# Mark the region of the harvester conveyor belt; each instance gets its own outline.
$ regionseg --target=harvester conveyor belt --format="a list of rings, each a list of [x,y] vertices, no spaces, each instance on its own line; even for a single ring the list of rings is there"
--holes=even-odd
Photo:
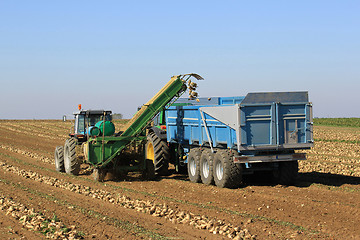
[[[190,91],[196,88],[192,84],[189,78],[193,77],[199,80],[204,79],[200,76],[192,73],[183,75],[173,76],[168,83],[135,114],[133,118],[129,121],[125,127],[125,131],[118,137],[108,137],[90,138],[88,147],[89,151],[88,156],[88,161],[93,165],[99,167],[104,167],[109,163],[127,146],[132,142],[144,138],[140,136],[148,125],[149,125],[153,118],[175,98],[179,96],[186,91],[188,83]]]
[[[173,76],[169,82],[152,98],[144,105],[141,108],[127,124],[124,131],[121,136],[136,136],[141,133],[144,129],[149,123],[156,115],[160,111],[175,97],[181,95],[186,89],[186,81],[182,80],[184,76],[189,76],[189,77],[193,76],[198,79],[203,79],[199,75],[195,74],[189,74],[183,75]]]

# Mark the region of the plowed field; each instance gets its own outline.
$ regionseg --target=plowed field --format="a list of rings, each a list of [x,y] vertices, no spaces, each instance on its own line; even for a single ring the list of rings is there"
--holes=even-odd
[[[109,180],[102,183],[94,181],[84,163],[79,176],[72,176],[56,172],[53,160],[54,148],[59,145],[63,145],[72,123],[50,120],[1,120],[0,125],[0,239],[40,239],[44,238],[73,239],[309,239],[360,239],[360,128],[353,128],[318,126],[314,127],[315,148],[308,151],[308,160],[300,162],[300,177],[296,186],[286,187],[270,183],[260,176],[246,178],[243,187],[236,189],[222,189],[212,186],[191,183],[182,175],[175,174],[152,181],[144,181],[136,175],[131,175],[122,181]]]

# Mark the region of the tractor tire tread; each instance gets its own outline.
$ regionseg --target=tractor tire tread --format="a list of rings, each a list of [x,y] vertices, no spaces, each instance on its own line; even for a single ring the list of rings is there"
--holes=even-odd
[[[188,176],[191,182],[195,183],[199,183],[201,182],[200,167],[200,159],[202,152],[200,148],[192,148],[189,153],[188,158],[188,164],[187,168],[188,172]],[[192,157],[194,159],[195,163],[195,173],[193,176],[191,172],[191,167],[190,165]]]
[[[65,169],[66,173],[74,175],[78,175],[80,171],[80,163],[76,157],[76,140],[72,138],[70,138],[66,140],[65,145],[65,149],[68,148],[69,148],[69,155],[67,160],[66,157],[65,155]],[[68,169],[67,166],[66,161],[69,161],[68,165]]]
[[[64,161],[64,150],[63,146],[57,146],[55,150],[55,165],[56,171],[61,172],[65,172]]]
[[[241,165],[237,164],[236,164],[232,161],[232,157],[236,154],[236,151],[230,150],[232,151],[226,150],[220,150],[215,156],[214,163],[215,165],[217,161],[221,161],[222,158],[223,160],[223,179],[219,180],[215,178],[215,182],[218,187],[225,188],[238,188],[240,185],[242,181],[242,172]]]
[[[168,173],[169,164],[170,152],[167,143],[160,139],[156,134],[152,132],[148,136],[148,140],[152,141],[154,150],[154,162],[155,174],[160,175],[167,175]]]
[[[213,165],[214,156],[215,154],[209,149],[207,149],[203,151],[200,157],[200,173],[202,182],[207,185],[212,185],[214,184]],[[203,172],[203,167],[204,161],[208,161],[209,167],[209,176],[207,177],[206,178]]]

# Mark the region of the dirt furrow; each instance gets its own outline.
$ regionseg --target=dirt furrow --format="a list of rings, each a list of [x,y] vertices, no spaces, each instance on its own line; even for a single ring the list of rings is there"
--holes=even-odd
[[[51,154],[47,152],[40,149],[31,149],[33,148],[28,149],[24,149],[23,145],[22,148],[17,148],[11,145],[0,144],[0,148],[5,149],[12,152],[21,154],[37,160],[39,160],[45,163],[54,164],[53,156],[52,152]],[[315,166],[314,163],[322,164],[326,164],[326,162],[320,161],[306,160],[308,161],[300,161],[299,165],[300,171],[304,173],[309,172],[315,168],[316,168],[316,164]],[[347,187],[348,190],[354,189],[351,191],[358,191],[358,189],[349,187]],[[46,152],[49,157],[44,157],[44,152]],[[344,169],[341,170],[344,171]],[[320,165],[323,166],[325,165]],[[330,172],[325,172],[328,173]]]
[[[197,206],[198,207],[207,208],[226,213],[231,213],[245,217],[270,222],[277,222],[281,225],[293,226],[294,229],[307,229],[302,227],[298,227],[288,221],[280,221],[276,220],[271,217],[265,217],[272,212],[265,211],[265,216],[261,214],[266,210],[267,210],[267,206],[277,204],[276,202],[280,201],[281,202],[289,200],[291,194],[285,192],[281,194],[275,192],[275,193],[269,195],[269,191],[268,190],[264,196],[261,192],[259,197],[262,199],[258,204],[251,204],[256,206],[252,207],[248,205],[248,201],[243,201],[247,199],[242,199],[243,203],[247,208],[251,207],[250,212],[239,211],[237,207],[233,208],[225,208],[220,205],[220,207],[214,207],[214,202],[209,201],[209,199],[205,200],[205,202],[211,202],[211,204],[197,204],[193,202],[189,202],[188,204]],[[314,200],[310,197],[304,198],[300,193],[295,204],[304,208],[304,206],[310,206],[313,201],[319,204],[319,208],[324,204],[339,206],[337,205],[345,205],[352,206],[351,204],[343,203],[337,199],[331,202],[324,200]],[[236,190],[230,190],[230,192],[234,192],[238,191],[245,192],[246,196],[259,195],[259,193],[254,194],[254,190],[242,189]],[[162,198],[156,194],[156,198],[170,201],[181,202],[188,202],[181,199],[181,197],[176,198],[172,198],[166,197]],[[284,207],[276,207],[278,211],[286,213],[287,209]],[[149,188],[145,193],[148,197],[149,195],[155,198],[155,194],[149,194]],[[220,189],[213,187],[217,190],[222,191],[226,191],[229,189]],[[199,184],[195,184],[195,187],[196,186],[205,187]],[[203,188],[199,188],[199,192],[203,192]],[[114,184],[107,183],[108,187],[109,186]],[[163,195],[171,196],[171,193],[167,195],[166,193]],[[168,183],[161,182],[166,186]],[[174,183],[179,183],[179,181],[174,181]],[[139,189],[139,188],[133,185],[133,187]],[[188,182],[187,184],[194,185]],[[236,198],[235,193],[234,198],[235,200]],[[284,217],[282,213],[281,218]],[[306,203],[310,201],[310,204]]]
[[[119,228],[136,235],[136,238],[141,238],[162,239],[172,239],[176,238],[193,239],[199,239],[203,238],[210,239],[223,239],[220,235],[204,231],[185,224],[180,224],[176,226],[165,218],[159,217],[155,217],[146,213],[135,211],[133,207],[127,208],[121,205],[112,203],[109,201],[105,200],[104,191],[95,191],[95,197],[90,197],[85,194],[78,194],[76,190],[72,189],[72,191],[62,188],[57,188],[41,181],[37,181],[30,177],[27,178],[13,172],[7,170],[3,175],[0,170],[0,182],[6,182],[24,191],[37,195],[50,202],[46,209],[52,208],[58,211],[58,207],[53,205],[63,206],[65,209],[60,210],[57,214],[63,217],[65,216],[70,218],[69,222],[74,222],[73,224],[84,230],[87,235],[94,234],[99,235],[98,231],[110,225],[116,228]],[[123,237],[123,233],[110,228],[109,233],[105,232],[101,234],[104,236],[98,239],[107,239],[109,238],[120,239],[113,234],[119,234]],[[75,220],[73,215],[77,212],[85,216],[86,220]],[[99,230],[89,231],[89,227],[94,225],[99,226]],[[98,223],[90,223],[88,222],[101,221]],[[14,190],[9,190],[9,192],[14,192]],[[178,230],[180,225],[182,230]],[[121,219],[125,217],[126,221]],[[123,239],[129,239],[127,236]],[[164,233],[158,234],[159,231]],[[32,199],[33,197],[26,196]],[[77,215],[76,219],[80,218]],[[166,237],[168,235],[172,237]],[[239,236],[237,239],[241,239]]]
[[[27,208],[24,204],[14,201],[11,197],[7,197],[0,193],[0,210],[6,213],[6,215],[10,216],[21,223],[27,230],[38,232],[46,236],[46,238],[58,239],[62,239],[66,238],[71,239],[81,239],[81,233],[77,233],[76,226],[71,226],[71,228],[66,227],[61,220],[60,220],[55,216],[51,219],[47,218],[40,213],[35,211],[33,208]]]
[[[234,239],[244,238],[246,239],[255,238],[255,236],[250,235],[248,230],[244,229],[222,221],[202,215],[197,215],[193,213],[180,210],[172,209],[164,203],[165,204],[157,204],[150,201],[138,200],[134,200],[126,196],[117,196],[107,191],[95,189],[79,184],[74,184],[52,177],[43,176],[35,172],[24,170],[0,161],[0,166],[6,171],[14,173],[25,178],[27,178],[53,186],[58,188],[62,188],[68,190],[94,198],[99,199],[128,208],[136,210],[136,211],[149,214],[155,217],[163,217],[172,223],[183,224],[188,224],[198,229],[205,229],[214,234],[219,234]]]
[[[264,211],[257,210],[262,208],[266,209],[266,205],[262,204],[256,205],[255,213],[241,211],[237,207],[233,210],[226,207],[213,205],[214,203],[205,204],[188,201],[184,201],[179,198],[175,198],[163,197],[156,194],[149,193],[149,191],[145,192],[141,191],[141,197],[153,197],[156,199],[166,200],[172,202],[181,203],[181,205],[185,205],[194,207],[192,211],[196,212],[204,210],[211,210],[212,214],[217,213],[229,214],[230,216],[238,218],[242,218],[241,222],[246,222],[244,226],[255,221],[261,221],[265,223],[265,225],[271,224],[271,225],[275,224],[282,228],[286,227],[287,228],[295,230],[295,233],[299,232],[301,235],[303,231],[311,234],[315,231],[310,231],[303,227],[297,226],[290,222],[286,221],[280,221],[275,219],[271,217],[267,217],[260,214]],[[128,188],[111,186],[113,184],[106,183],[103,185],[109,186],[117,190],[122,190],[128,193],[131,192],[140,192],[130,188]],[[70,188],[70,190],[77,192],[82,190],[81,185],[75,184],[75,188]],[[113,201],[108,193],[102,193],[102,196],[109,196],[105,197],[106,201]],[[199,187],[203,185],[197,184],[191,184]],[[274,232],[276,232],[276,228],[272,227]],[[294,231],[289,231],[292,233],[288,235],[294,234]],[[179,183],[179,181],[174,181],[174,183]],[[280,211],[286,212],[282,208]],[[184,211],[180,210],[177,212],[186,212]],[[88,191],[85,191],[85,194],[88,194]],[[79,181],[81,179],[75,178]],[[55,183],[50,182],[51,185]],[[216,188],[214,189],[221,190],[221,189]],[[134,188],[138,189],[135,185]],[[71,177],[70,175],[65,177]],[[236,199],[235,195],[233,199]],[[230,190],[228,189],[223,189],[224,190]],[[205,226],[203,224],[202,228]],[[164,183],[165,185],[168,183]],[[183,207],[179,208],[182,209]],[[200,217],[204,218],[203,216]],[[259,229],[256,230],[259,231]]]
[[[58,218],[62,219],[70,225],[70,229],[75,227],[82,230],[78,234],[81,238],[90,239],[107,239],[111,238],[118,239],[146,239],[150,237],[153,239],[166,239],[166,237],[149,230],[140,226],[137,221],[131,222],[120,220],[114,216],[113,211],[104,212],[100,209],[96,210],[96,205],[91,204],[90,207],[83,199],[79,205],[79,200],[74,201],[69,195],[60,192],[52,191],[45,187],[39,187],[39,184],[35,184],[29,179],[18,179],[8,174],[0,174],[0,189],[16,199],[20,199],[29,203],[32,207],[43,213],[43,215],[48,215],[50,219],[54,218],[54,214]],[[65,239],[73,239],[71,238],[62,238]]]
[[[357,166],[353,164],[346,164],[338,162],[337,163],[333,162],[328,162],[320,160],[312,160],[312,158],[310,158],[307,162],[301,163],[300,171],[302,172],[306,172],[315,171],[321,173],[341,174],[349,176],[360,177],[360,166]]]
[[[13,132],[24,134],[26,134],[28,137],[29,135],[31,136],[43,138],[52,139],[60,139],[64,137],[62,136],[57,136],[55,137],[52,135],[45,134],[33,132],[25,132],[16,128],[9,127],[5,126],[1,126],[1,129],[4,129],[8,131]]]
[[[3,149],[5,149],[12,152],[21,154],[28,157],[37,159],[41,161],[46,163],[53,164],[54,160],[47,157],[45,157],[36,153],[27,151],[17,148],[5,145],[1,145],[0,143],[0,148]]]
[[[352,142],[343,142],[347,133],[337,134],[335,130],[328,134],[325,128],[315,127],[315,134],[317,138],[326,140],[316,143],[315,148],[309,151],[309,160],[300,162],[300,182],[294,187],[284,187],[270,183],[265,180],[252,180],[245,179],[246,184],[238,189],[220,189],[216,187],[190,183],[185,177],[175,174],[149,182],[142,181],[135,175],[130,174],[122,181],[107,181],[103,183],[94,182],[85,171],[86,165],[82,165],[81,176],[76,177],[57,173],[53,169],[53,151],[56,145],[63,145],[64,139],[51,139],[30,134],[34,132],[44,134],[48,132],[50,136],[60,135],[60,128],[68,130],[69,122],[35,121],[18,121],[12,127],[20,126],[22,133],[0,128],[0,160],[28,173],[23,176],[1,169],[8,177],[10,173],[18,177],[13,183],[20,181],[26,184],[48,189],[46,193],[54,191],[58,202],[67,201],[67,207],[74,207],[68,212],[77,211],[87,215],[93,222],[95,218],[103,224],[121,222],[111,211],[127,212],[127,220],[136,215],[140,216],[143,227],[157,231],[145,223],[159,226],[161,233],[171,233],[163,236],[191,237],[198,236],[220,238],[224,235],[210,233],[210,229],[196,222],[202,230],[188,224],[172,223],[167,215],[155,217],[156,213],[160,215],[166,205],[166,211],[182,212],[192,220],[197,216],[208,220],[213,219],[238,227],[242,230],[247,229],[250,235],[255,235],[260,239],[295,239],[338,238],[358,238],[360,234],[356,223],[360,221],[360,202],[359,171],[360,147]],[[60,180],[72,187],[65,188],[53,185]],[[98,204],[107,208],[100,211],[91,208]],[[349,141],[355,141],[358,133],[353,131]],[[177,229],[188,234],[183,235],[166,229]],[[59,128],[51,135],[51,129],[56,127],[58,123]],[[185,217],[174,216],[181,222]],[[51,185],[51,178],[58,180]],[[150,213],[151,207],[155,207],[155,212]],[[96,190],[98,195],[89,195]],[[84,186],[92,191],[85,191]],[[35,180],[40,176],[42,181]],[[113,199],[116,204],[109,201]],[[117,202],[117,198],[123,201]]]

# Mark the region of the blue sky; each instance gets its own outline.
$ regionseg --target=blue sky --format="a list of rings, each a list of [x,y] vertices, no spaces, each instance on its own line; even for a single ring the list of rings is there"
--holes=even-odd
[[[80,102],[87,109],[106,108],[122,114],[127,118],[131,117],[138,107],[149,99],[174,75],[193,72],[200,74],[205,78],[198,89],[200,96],[243,96],[249,92],[268,91],[288,91],[307,90],[314,105],[314,117],[360,117],[360,1],[172,1],[10,1],[0,0],[0,87],[0,119],[59,119],[64,115],[71,115]]]

